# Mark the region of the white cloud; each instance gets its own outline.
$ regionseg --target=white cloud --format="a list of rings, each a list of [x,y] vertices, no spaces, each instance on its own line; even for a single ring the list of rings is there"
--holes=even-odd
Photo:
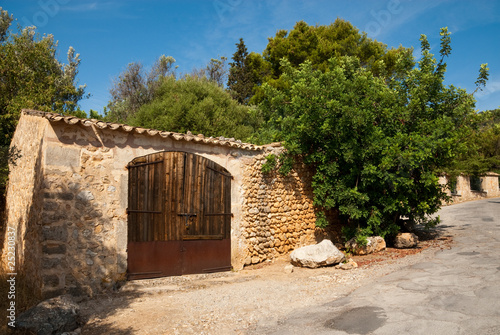
[[[500,81],[496,81],[492,82],[487,82],[486,86],[482,91],[478,91],[477,96],[479,98],[485,98],[488,96],[497,92],[500,92]]]
[[[97,2],[94,2],[90,3],[81,3],[74,5],[63,6],[61,9],[63,11],[84,12],[87,11],[93,11],[98,9],[98,4]]]

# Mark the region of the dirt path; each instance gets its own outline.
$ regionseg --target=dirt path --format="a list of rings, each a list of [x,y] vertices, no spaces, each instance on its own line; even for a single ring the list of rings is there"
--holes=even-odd
[[[404,250],[390,249],[377,254],[363,257],[354,257],[361,267],[351,270],[343,270],[332,267],[315,269],[294,268],[293,273],[286,273],[284,267],[289,264],[287,258],[277,259],[273,262],[246,268],[242,271],[213,274],[194,275],[128,282],[119,292],[82,302],[83,315],[88,321],[82,329],[82,334],[98,335],[107,334],[249,334],[255,329],[277,321],[292,310],[338,299],[348,294],[361,285],[365,285],[379,277],[431,257],[440,250],[449,248],[451,237],[443,237],[422,242],[419,249]]]

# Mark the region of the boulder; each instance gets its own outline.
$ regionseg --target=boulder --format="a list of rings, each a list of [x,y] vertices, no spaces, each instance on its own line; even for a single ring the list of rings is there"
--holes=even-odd
[[[311,245],[300,248],[293,251],[290,255],[292,264],[296,266],[314,268],[331,265],[337,264],[345,260],[345,255],[339,250],[338,250],[330,240],[324,240],[320,243],[315,245]]]
[[[79,307],[73,300],[70,295],[63,295],[46,300],[20,314],[16,320],[16,328],[22,330],[30,331],[35,334],[42,335],[61,334],[65,332],[72,332],[80,327]]]
[[[394,247],[397,248],[413,248],[417,246],[418,242],[418,236],[413,233],[398,233],[394,239]]]
[[[367,237],[367,245],[360,245],[357,243],[355,237],[346,242],[345,247],[350,250],[353,254],[358,255],[365,255],[381,251],[386,248],[386,243],[384,239],[380,236]]]

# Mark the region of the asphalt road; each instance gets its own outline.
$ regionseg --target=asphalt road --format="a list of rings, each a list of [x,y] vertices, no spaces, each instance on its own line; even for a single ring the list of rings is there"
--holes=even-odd
[[[273,326],[261,327],[255,331],[259,334],[371,334],[378,335],[411,334],[440,335],[455,334],[496,335],[500,334],[500,197],[444,207],[439,213],[442,220],[440,227],[447,234],[453,235],[455,242],[449,250],[440,251],[430,260],[412,265],[405,269],[390,274],[354,291],[347,296],[329,303],[297,310]]]

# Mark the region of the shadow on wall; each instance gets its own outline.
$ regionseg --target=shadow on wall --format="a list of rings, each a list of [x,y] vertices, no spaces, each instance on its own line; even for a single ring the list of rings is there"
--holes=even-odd
[[[98,192],[116,192],[116,188],[107,184],[102,179],[72,171],[41,169],[41,145],[35,165],[34,189],[30,199],[31,205],[22,208],[23,212],[16,224],[4,230],[2,238],[8,239],[8,230],[16,231],[15,297],[6,300],[7,296],[0,299],[0,318],[7,320],[7,309],[13,300],[16,307],[16,315],[44,299],[63,294],[70,294],[77,297],[77,301],[93,298],[101,294],[115,294],[125,279],[126,265],[126,258],[116,250],[116,239],[126,237],[126,230],[119,238],[116,225],[118,213],[110,205],[94,196]],[[129,306],[130,301],[140,295],[133,292],[122,293],[112,309],[96,308],[96,312],[100,318],[112,315]],[[98,334],[133,334],[131,329],[120,329],[118,325],[99,325]],[[7,294],[11,288],[7,280],[9,271],[4,267],[1,276],[0,292]],[[8,333],[7,322],[0,323],[0,334]],[[23,201],[27,201],[30,190],[26,190]],[[86,313],[91,318],[93,313]]]

